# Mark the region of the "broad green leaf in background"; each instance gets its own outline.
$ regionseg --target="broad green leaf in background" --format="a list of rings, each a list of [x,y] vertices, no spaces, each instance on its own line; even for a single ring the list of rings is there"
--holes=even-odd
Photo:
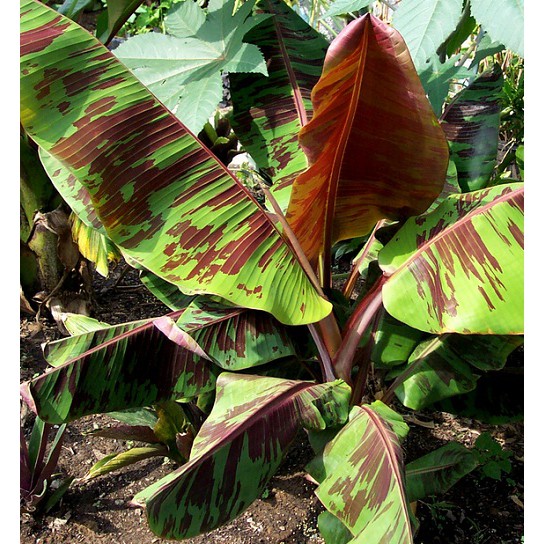
[[[427,62],[436,52],[439,47],[456,28],[461,18],[463,9],[463,0],[402,0],[394,13],[392,25],[401,33],[409,49],[417,71],[422,72],[427,66]]]
[[[483,188],[487,185],[497,161],[501,104],[500,102],[503,80],[501,67],[497,63],[492,70],[482,73],[466,88],[459,92],[448,106],[441,119],[441,125],[450,144],[451,156],[456,165],[458,177],[458,182],[463,192],[471,191]]]
[[[97,38],[104,44],[108,44],[135,10],[136,10],[143,0],[107,0],[107,11],[98,17],[96,33]]]
[[[146,501],[148,520],[153,532],[165,539],[183,539],[208,531],[234,518],[260,496],[268,481],[277,469],[288,447],[302,424],[323,429],[328,425],[339,425],[347,420],[350,389],[341,381],[319,385],[310,383],[229,373],[224,373],[218,378],[216,400],[212,411],[194,441],[190,459],[186,464],[137,495],[134,500]],[[231,498],[225,503],[223,497]]]
[[[358,237],[368,233],[381,218],[398,219],[419,213],[428,207],[439,194],[444,184],[448,160],[447,142],[426,97],[405,45],[399,33],[372,15],[367,14],[345,27],[328,49],[322,76],[312,92],[314,116],[301,130],[299,138],[310,165],[307,171],[298,176],[294,182],[287,217],[312,265],[323,255],[323,274],[327,273],[332,245],[337,241]]]
[[[214,388],[215,381],[205,354],[188,335],[176,327],[171,318],[163,317],[93,331],[54,342],[45,348],[45,357],[59,363],[56,368],[22,385],[22,395],[32,408],[46,421],[53,423],[67,422],[92,413],[100,413],[129,408],[148,406],[159,401],[174,398],[194,396]]]
[[[364,8],[368,7],[375,2],[372,0],[335,0],[329,8],[321,17],[321,19],[325,19],[329,17],[350,13],[355,12]]]
[[[402,450],[397,437],[388,424],[373,410],[367,406],[355,406],[351,409],[349,421],[325,448],[323,455],[323,460],[326,476],[316,489],[315,493],[328,511],[340,519],[356,538],[352,542],[387,542],[393,544],[412,543],[409,511],[404,489],[403,462]]]
[[[458,335],[443,335],[423,341],[413,352],[408,361],[408,368],[412,369],[410,376],[400,384],[395,393],[404,406],[416,410],[422,409],[438,401],[474,390],[482,373],[491,370],[498,370],[504,366],[509,355],[514,349],[523,343],[523,338],[518,336]]]
[[[452,442],[417,459],[406,465],[406,492],[410,502],[419,500],[446,492],[459,480],[468,474],[479,465],[477,458],[473,452],[459,443]]]
[[[173,6],[166,16],[167,35],[152,33],[138,35],[128,39],[116,49],[115,53],[123,62],[193,133],[197,134],[215,110],[222,98],[222,83],[221,72],[258,72],[266,75],[267,71],[264,59],[258,48],[254,45],[242,42],[246,33],[262,20],[262,16],[251,16],[254,1],[245,2],[233,15],[235,0],[213,0],[209,2],[207,15],[191,0]]]
[[[58,9],[58,12],[68,17],[73,20],[77,20],[78,16],[83,12],[83,10],[91,6],[94,2],[94,0],[65,0],[62,4]]]
[[[518,55],[524,57],[524,0],[470,0],[471,8],[471,12],[477,21],[493,40],[501,43]]]
[[[247,33],[244,41],[258,46],[267,62],[268,77],[261,74],[241,74],[233,73],[229,75],[231,95],[233,105],[232,126],[244,148],[249,152],[259,168],[264,170],[274,184],[271,190],[280,207],[285,211],[288,205],[292,182],[296,176],[307,168],[307,160],[298,143],[298,133],[311,117],[313,110],[310,98],[311,91],[319,79],[328,43],[324,37],[309,25],[281,0],[260,0],[256,5],[257,11],[272,15]]]
[[[108,237],[129,257],[163,279],[180,287],[185,294],[206,293],[218,295],[237,305],[269,311],[284,323],[303,324],[321,320],[331,311],[331,304],[319,296],[290,248],[283,239],[276,225],[239,181],[172,115],[150,93],[107,49],[81,27],[35,0],[23,0],[21,7],[21,121],[26,131],[46,151],[57,158],[83,186]],[[273,288],[275,296],[267,296]]]
[[[493,41],[490,37],[488,33],[485,33],[478,44],[474,57],[470,66],[470,69],[477,67],[480,61],[501,51],[505,49],[504,45],[499,42]]]
[[[463,0],[463,11],[455,29],[437,50],[442,60],[445,60],[445,58],[453,56],[462,47],[465,42],[471,35],[476,33],[477,27],[477,23],[470,13],[470,4],[469,0]]]
[[[420,78],[434,112],[438,117],[442,114],[444,105],[450,89],[453,84],[460,81],[474,78],[475,73],[459,64],[462,55],[456,55],[449,58],[442,63],[438,55],[434,53],[430,58],[424,69],[420,73]]]
[[[386,309],[392,316],[412,327],[436,334],[455,332],[466,334],[523,334],[523,217],[524,189],[522,183],[514,183],[462,194],[449,196],[432,213],[409,219],[380,253],[379,262],[383,271],[389,278],[383,288],[383,302]]]

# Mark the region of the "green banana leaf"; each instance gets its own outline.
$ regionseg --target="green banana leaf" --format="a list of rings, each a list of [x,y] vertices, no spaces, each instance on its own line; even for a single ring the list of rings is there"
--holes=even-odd
[[[523,338],[517,336],[461,335],[452,334],[435,337],[421,343],[413,352],[408,362],[408,367],[411,371],[410,375],[395,391],[398,398],[406,407],[416,410],[420,410],[446,398],[466,393],[475,389],[479,378],[486,371],[500,369],[505,365],[508,357],[512,351],[523,343]]]
[[[496,164],[498,148],[501,104],[500,103],[503,80],[502,71],[499,65],[495,65],[493,69],[483,73],[457,95],[449,105],[441,119],[441,125],[450,144],[451,156],[457,167],[458,182],[463,192],[472,191],[486,187]]]
[[[487,424],[498,425],[515,422],[523,421],[525,412],[524,407],[525,377],[519,368],[506,368],[501,371],[489,372],[483,375],[478,381],[475,389],[465,394],[449,398],[432,405],[430,409],[447,412],[459,416],[473,419]]]
[[[260,0],[256,5],[257,12],[273,15],[246,34],[245,41],[259,47],[267,62],[268,75],[234,73],[229,75],[233,111],[231,120],[233,128],[240,141],[255,161],[258,167],[266,172],[273,184],[271,191],[284,213],[287,208],[294,178],[308,167],[306,157],[298,145],[298,133],[312,116],[313,108],[310,99],[311,91],[319,79],[328,44],[327,40],[300,17],[283,0]]]
[[[400,365],[407,362],[416,347],[425,335],[422,331],[408,326],[392,317],[385,311],[375,333],[375,344],[372,350],[371,359],[376,368],[389,368]]]
[[[457,195],[450,195],[432,213],[409,219],[380,253],[379,262],[384,273],[388,278],[383,288],[383,302],[386,309],[393,317],[415,328],[436,334],[455,332],[463,334],[523,334],[523,266],[524,262],[523,243],[523,217],[524,187],[520,182]]]
[[[46,151],[57,158],[84,187],[109,238],[127,255],[161,278],[180,287],[185,294],[206,293],[218,295],[237,305],[268,311],[285,324],[303,324],[319,321],[331,312],[331,304],[319,296],[277,226],[239,181],[172,115],[150,93],[107,49],[81,27],[35,0],[21,0],[21,122],[26,131]]]
[[[456,442],[452,442],[429,453],[406,465],[406,492],[410,502],[420,500],[428,496],[436,495],[447,492],[456,482],[476,468],[479,464],[477,457],[471,450]]]
[[[218,378],[216,400],[212,411],[195,438],[189,461],[177,470],[137,495],[135,501],[145,501],[150,528],[163,539],[183,539],[211,530],[233,519],[261,495],[267,483],[278,467],[287,449],[301,425],[317,429],[344,423],[348,415],[350,389],[341,381],[318,385],[310,383],[229,373],[223,373]]]

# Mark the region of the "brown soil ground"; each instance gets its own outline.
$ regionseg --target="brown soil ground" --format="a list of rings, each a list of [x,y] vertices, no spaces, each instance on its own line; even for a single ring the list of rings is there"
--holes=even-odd
[[[83,433],[112,421],[106,416],[89,416],[69,425],[59,464],[60,473],[77,478],[61,501],[48,515],[21,514],[20,531],[20,544],[66,544],[107,542],[113,544],[147,544],[165,542],[153,534],[147,526],[144,512],[128,505],[134,494],[168,473],[174,466],[170,461],[159,459],[148,460],[115,473],[88,481],[82,481],[91,465],[106,454],[124,450],[123,442],[102,438],[89,438]],[[488,431],[508,450],[513,452],[511,474],[498,481],[483,477],[481,471],[475,471],[455,485],[446,495],[417,504],[420,527],[415,539],[416,544],[453,543],[492,544],[511,544],[523,542],[523,424],[511,424],[494,427],[479,424],[475,421],[457,418],[442,412],[416,413],[418,420],[410,422],[411,431],[404,445],[407,462],[455,439],[469,447],[481,432]],[[305,435],[301,434],[263,496],[233,522],[209,534],[186,541],[191,544],[218,543],[240,544],[323,543],[317,528],[317,516],[323,510],[313,491],[315,486],[304,477],[304,466],[313,456]],[[109,280],[95,280],[95,317],[112,324],[165,314],[168,310],[142,286],[133,271],[129,272],[118,285],[114,285],[120,274],[115,270]],[[22,316],[21,321],[21,382],[46,369],[40,346],[43,341],[61,338],[61,334],[52,321],[41,319],[38,327],[33,319]],[[25,419],[24,429],[29,433],[33,417],[31,413]]]

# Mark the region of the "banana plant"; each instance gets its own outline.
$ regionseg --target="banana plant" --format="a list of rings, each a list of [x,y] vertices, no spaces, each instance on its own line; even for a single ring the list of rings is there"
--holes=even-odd
[[[409,381],[420,372],[450,382],[442,368],[499,369],[523,333],[523,183],[509,183],[461,193],[446,184],[449,162],[448,141],[423,89],[401,34],[368,13],[352,22],[326,48],[318,81],[292,46],[298,35],[312,43],[311,67],[320,56],[321,43],[281,0],[262,0],[257,7],[271,16],[260,20],[266,31],[251,36],[280,44],[269,49],[269,73],[283,108],[251,109],[251,98],[264,105],[266,77],[232,93],[239,105],[234,127],[241,142],[248,141],[246,111],[264,127],[255,163],[269,160],[287,206],[282,206],[266,188],[266,207],[115,57],[89,33],[36,0],[21,0],[21,121],[26,132],[51,159],[46,167],[61,194],[83,222],[105,234],[129,262],[140,268],[173,311],[165,316],[114,326],[95,322],[44,348],[52,369],[22,385],[22,397],[45,421],[59,424],[92,414],[154,406],[174,401],[199,409],[206,416],[193,441],[186,463],[134,497],[145,506],[150,527],[160,538],[180,540],[210,531],[234,518],[259,497],[301,428],[310,435],[317,456],[307,469],[318,484],[316,494],[327,510],[322,527],[334,526],[353,543],[413,543],[415,524],[406,487],[433,490],[450,486],[473,466],[455,454],[439,482],[429,481],[435,469],[406,471],[401,447],[409,427],[389,405],[397,391],[413,390],[416,403],[428,394],[431,403],[470,389],[470,385],[431,394]],[[332,283],[332,247],[339,241],[366,236],[370,239],[356,270],[367,271],[363,297],[342,300]],[[378,357],[398,374],[380,402],[363,402],[373,395],[366,379],[369,367]],[[490,362],[469,347],[477,336],[496,357]],[[438,463],[439,453],[420,466]],[[262,154],[262,144],[277,143]],[[292,155],[293,168],[284,167]]]

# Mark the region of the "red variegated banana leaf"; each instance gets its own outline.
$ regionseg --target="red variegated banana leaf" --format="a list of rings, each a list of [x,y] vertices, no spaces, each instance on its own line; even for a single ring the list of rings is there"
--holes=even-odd
[[[259,497],[267,483],[278,467],[289,445],[302,425],[308,428],[323,430],[326,426],[340,425],[346,421],[349,408],[349,387],[340,381],[320,385],[304,382],[225,373],[218,378],[215,406],[194,441],[190,459],[186,464],[136,496],[135,501],[146,501],[148,519],[151,529],[164,539],[182,539],[209,531],[234,518]]]
[[[482,74],[466,88],[462,90],[448,106],[442,117],[442,127],[450,144],[452,159],[456,164],[459,185],[463,191],[470,191],[480,189],[487,185],[496,164],[499,139],[500,112],[501,108],[500,104],[503,81],[502,72],[500,66],[496,65],[493,69]]]
[[[284,357],[296,356],[296,351],[285,326],[278,322],[268,313],[226,306],[199,296],[185,311],[177,321],[177,325],[191,335],[213,361],[223,369],[234,371],[265,364]]]
[[[369,406],[355,406],[351,409],[349,421],[325,448],[323,454],[324,477],[315,492],[328,511],[335,515],[354,535],[353,543],[373,543],[404,544],[413,542],[410,523],[410,516],[404,486],[402,449],[396,435],[388,423]]]
[[[194,396],[215,389],[215,378],[207,356],[190,336],[175,325],[172,315],[94,331],[51,344],[45,351],[46,358],[54,358],[60,364],[50,371],[22,385],[21,394],[33,410],[45,421],[52,423],[68,422],[89,414],[147,406],[163,400]]]
[[[423,212],[440,193],[445,181],[448,159],[447,142],[422,87],[406,46],[399,33],[368,13],[349,24],[332,43],[327,53],[322,76],[312,93],[314,117],[300,132],[300,141],[311,167],[294,181],[287,218],[311,262],[316,263],[320,255],[325,255],[323,267],[328,268],[331,245],[337,241],[364,235],[382,218],[399,219]]]
[[[183,292],[216,294],[237,305],[267,311],[286,324],[304,324],[318,321],[330,313],[332,305],[318,294],[275,224],[250,194],[193,135],[150,94],[102,44],[76,24],[34,0],[21,0],[21,121],[25,129],[40,146],[59,160],[84,186],[90,195],[96,213],[108,236],[127,255],[158,276],[181,287]]]
[[[258,74],[229,74],[230,88],[233,105],[232,125],[239,139],[260,168],[264,170],[274,183],[271,191],[283,210],[287,209],[292,183],[295,177],[307,168],[307,160],[298,143],[298,132],[311,118],[313,110],[310,98],[311,91],[319,79],[328,43],[325,38],[309,25],[281,0],[260,0],[256,6],[256,10],[273,15],[245,35],[245,41],[259,46],[267,62],[268,77]]]
[[[436,334],[451,332],[466,334],[523,334],[523,266],[524,262],[523,241],[523,223],[524,189],[522,183],[511,183],[468,193],[448,196],[432,213],[409,219],[380,253],[379,264],[388,278],[383,288],[383,302],[386,309],[392,316],[415,328]]]
[[[44,345],[44,356],[55,370],[33,380],[24,386],[25,395],[48,422],[51,417],[71,420],[92,413],[108,412],[118,409],[146,406],[169,398],[190,397],[214,389],[215,382],[211,367],[204,359],[212,361],[220,367],[232,370],[239,370],[265,364],[283,357],[296,355],[295,349],[284,327],[269,314],[241,308],[234,308],[204,300],[197,300],[187,308],[157,319],[150,319],[114,326],[99,323],[85,317],[85,324],[79,317],[67,323],[69,330],[78,324],[88,331]],[[111,375],[117,378],[113,383],[108,382]],[[122,386],[114,382],[122,381]]]

